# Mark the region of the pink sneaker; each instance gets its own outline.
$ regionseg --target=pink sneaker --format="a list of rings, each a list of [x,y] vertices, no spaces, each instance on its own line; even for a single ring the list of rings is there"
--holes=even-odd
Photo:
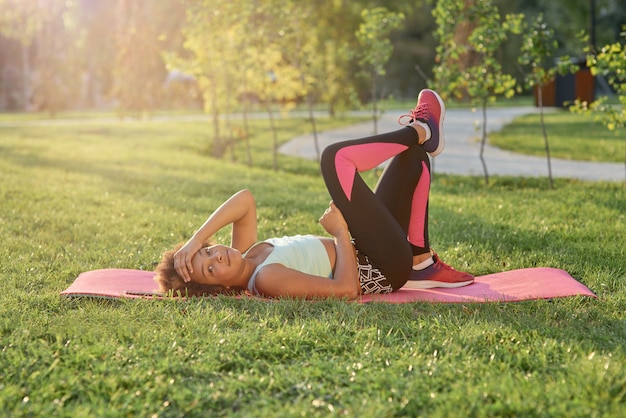
[[[431,132],[430,138],[425,141],[422,146],[432,157],[436,156],[442,152],[445,146],[445,141],[443,133],[443,123],[445,116],[445,106],[442,99],[435,91],[428,89],[424,89],[419,93],[416,107],[410,111],[408,115],[402,115],[397,121],[402,125],[408,125],[417,121],[427,124]],[[401,120],[406,117],[410,118],[409,122],[405,123]]]
[[[453,288],[465,286],[473,283],[474,277],[468,273],[458,271],[442,262],[436,254],[433,254],[434,264],[422,270],[412,270],[408,282],[402,287],[413,289],[446,288]]]

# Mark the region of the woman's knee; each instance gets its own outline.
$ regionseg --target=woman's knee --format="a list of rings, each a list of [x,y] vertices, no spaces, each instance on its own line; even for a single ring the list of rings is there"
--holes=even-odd
[[[326,147],[322,150],[321,157],[320,161],[323,163],[326,161],[333,161],[335,156],[337,152],[340,148],[339,144],[335,143],[336,144],[331,144]]]
[[[323,149],[320,159],[320,168],[322,172],[327,174],[336,171],[335,162],[336,155],[340,148],[339,144],[331,144]]]

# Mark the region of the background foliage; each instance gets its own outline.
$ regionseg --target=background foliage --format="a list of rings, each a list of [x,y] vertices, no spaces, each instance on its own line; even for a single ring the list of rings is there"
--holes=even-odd
[[[435,61],[435,23],[431,11],[438,2],[422,0],[313,0],[305,2],[290,0],[172,0],[162,1],[138,0],[0,0],[0,110],[40,109],[53,113],[65,109],[115,108],[134,115],[160,108],[211,106],[214,98],[202,97],[197,85],[210,82],[231,92],[253,90],[256,95],[271,94],[277,99],[286,95],[277,91],[278,83],[270,93],[254,84],[267,82],[269,66],[278,80],[298,79],[300,92],[294,95],[291,90],[286,99],[301,98],[307,94],[333,111],[360,101],[369,101],[373,95],[370,82],[353,76],[361,70],[358,55],[349,53],[363,49],[356,37],[363,10],[382,7],[405,16],[404,24],[388,36],[394,50],[377,89],[382,96],[408,97],[428,84]],[[626,11],[619,0],[558,0],[547,2],[536,0],[494,1],[502,16],[519,12],[531,17],[541,12],[554,31],[558,55],[580,56],[582,52],[575,35],[583,30],[591,32],[593,45],[600,46],[616,42],[622,24],[626,23]],[[513,37],[503,44],[496,55],[505,73],[517,78],[524,77],[515,61],[521,40]],[[203,57],[194,68],[182,67],[183,59]],[[595,27],[591,30],[590,4],[595,4]],[[233,86],[235,70],[247,84]],[[297,74],[284,73],[288,66],[297,69]],[[202,45],[193,45],[198,40],[203,40]],[[475,1],[463,0],[469,6]]]

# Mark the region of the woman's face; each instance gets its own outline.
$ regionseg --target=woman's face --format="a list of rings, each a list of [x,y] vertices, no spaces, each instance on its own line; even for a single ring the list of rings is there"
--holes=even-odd
[[[236,285],[236,281],[241,278],[243,267],[243,258],[241,253],[236,249],[220,245],[216,245],[200,249],[192,258],[193,273],[191,275],[192,281],[199,283],[213,285],[221,285],[226,287],[230,287]]]

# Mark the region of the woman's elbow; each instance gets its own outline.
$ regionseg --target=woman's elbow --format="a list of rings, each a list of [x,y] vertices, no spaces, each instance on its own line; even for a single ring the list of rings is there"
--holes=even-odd
[[[352,285],[343,290],[343,291],[341,295],[342,297],[350,300],[357,299],[360,295],[360,285],[357,283],[356,285]]]
[[[248,189],[243,189],[236,193],[240,196],[240,197],[253,202],[255,201],[253,193]]]

